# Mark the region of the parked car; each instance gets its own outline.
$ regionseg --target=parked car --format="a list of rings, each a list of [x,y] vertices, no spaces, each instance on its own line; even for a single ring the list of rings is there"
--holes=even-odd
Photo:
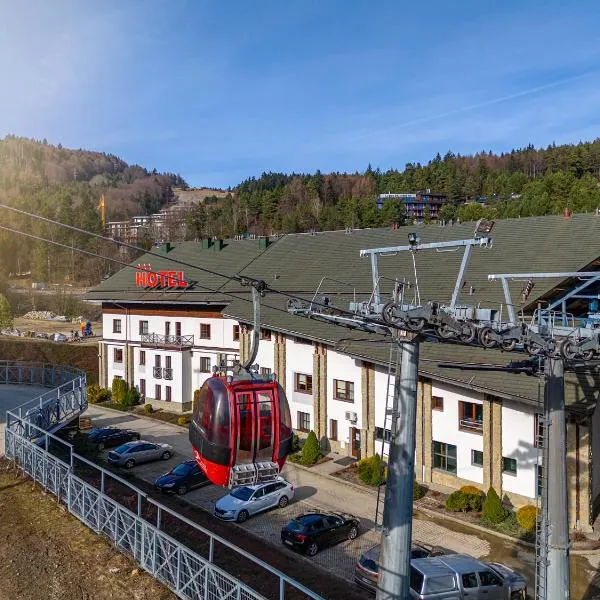
[[[169,460],[173,454],[173,447],[165,443],[158,444],[142,440],[125,443],[109,453],[108,460],[111,464],[127,468],[131,468],[138,464],[158,460]]]
[[[168,472],[156,479],[153,486],[165,493],[173,492],[183,496],[188,491],[201,486],[209,484],[210,482],[204,473],[199,467],[195,460],[191,459],[179,464]]]
[[[249,516],[277,506],[284,509],[294,497],[294,489],[293,485],[280,476],[276,481],[235,488],[227,495],[218,500],[215,505],[214,515],[221,519],[241,523],[245,522]]]
[[[376,545],[363,553],[360,557],[355,566],[354,580],[357,585],[375,594],[377,587],[379,567],[380,545]],[[411,555],[411,559],[433,557],[450,553],[449,551],[437,546],[432,546],[416,542],[412,544]]]
[[[453,554],[432,558],[411,559],[410,587],[410,594],[412,598],[423,600],[445,600],[453,599],[476,600],[522,600],[526,598],[527,590],[524,578],[515,572],[508,573],[504,579],[496,569],[467,555]],[[502,565],[503,569],[510,570]]]
[[[523,576],[509,567],[500,563],[492,562],[494,563],[486,563],[503,581],[504,586],[508,591],[508,598],[515,599],[526,600],[527,596],[527,585]]]
[[[320,549],[348,539],[353,540],[358,536],[360,523],[359,519],[350,514],[327,512],[312,512],[299,515],[282,528],[281,539],[284,544],[294,549],[303,551],[309,556],[314,556]]]
[[[129,429],[121,429],[109,427],[110,428],[93,428],[87,435],[87,439],[99,452],[105,448],[119,446],[127,442],[141,439],[141,435],[137,432]]]

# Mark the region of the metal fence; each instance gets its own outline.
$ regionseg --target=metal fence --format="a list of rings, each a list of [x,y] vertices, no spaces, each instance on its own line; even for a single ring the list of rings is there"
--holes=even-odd
[[[20,469],[53,494],[80,520],[94,531],[109,538],[119,550],[132,557],[148,572],[185,600],[265,600],[263,596],[215,564],[215,543],[225,547],[253,563],[258,577],[271,575],[278,584],[278,598],[285,600],[287,585],[308,598],[323,600],[320,596],[268,564],[158,502],[125,480],[75,452],[72,445],[51,433],[32,420],[30,410],[17,409],[7,412],[7,425],[5,435],[5,453]],[[208,557],[202,556],[167,533],[161,523],[167,514],[194,533],[201,533],[208,541]],[[125,487],[128,495],[137,499],[137,510],[133,510],[106,493],[106,483],[111,480]],[[82,464],[94,474],[91,483],[76,474],[75,464]],[[64,395],[70,396],[69,382],[53,390],[55,405]],[[150,515],[143,513],[142,503],[151,508]]]

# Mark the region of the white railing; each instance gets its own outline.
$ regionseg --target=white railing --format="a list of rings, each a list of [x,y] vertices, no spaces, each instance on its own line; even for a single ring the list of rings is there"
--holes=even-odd
[[[148,572],[185,600],[215,600],[228,598],[243,600],[265,600],[265,597],[214,563],[218,553],[215,543],[225,547],[252,562],[256,568],[255,579],[265,581],[269,576],[273,577],[271,598],[285,599],[287,585],[308,598],[324,600],[318,595],[270,565],[165,506],[117,475],[76,453],[72,445],[39,426],[30,410],[19,408],[8,412],[5,436],[5,456],[31,478],[56,496],[72,514],[97,533],[108,537],[120,551],[133,557]],[[207,557],[189,548],[165,531],[165,515],[175,520],[189,528],[187,533],[199,533],[209,538]],[[122,498],[131,498],[135,507],[128,506],[104,493],[113,480],[126,488]],[[86,480],[76,474],[81,463],[86,468]],[[60,387],[54,390],[54,403],[64,395]],[[94,474],[89,476],[90,468]]]

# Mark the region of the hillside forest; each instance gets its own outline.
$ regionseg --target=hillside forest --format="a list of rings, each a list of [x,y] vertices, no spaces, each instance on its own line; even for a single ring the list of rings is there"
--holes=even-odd
[[[388,199],[379,211],[375,199],[383,192],[414,192],[427,189],[448,195],[449,201],[441,210],[441,219],[475,220],[481,217],[504,218],[562,213],[566,209],[575,212],[595,211],[600,205],[600,138],[594,141],[536,149],[532,146],[501,154],[483,152],[465,157],[448,151],[443,157],[439,154],[426,164],[408,163],[401,169],[378,170],[369,165],[363,173],[298,174],[268,173],[242,181],[224,197],[208,198],[177,216],[178,221],[169,230],[174,241],[212,236],[229,237],[247,232],[261,234],[383,226],[406,222],[402,202]],[[150,214],[173,204],[178,189],[188,187],[179,175],[159,172],[127,163],[112,154],[68,149],[43,141],[7,136],[0,144],[0,201],[96,233],[103,232],[97,201],[104,194],[109,220],[123,220],[138,214]],[[127,261],[135,258],[118,246],[2,211],[2,224],[57,241],[65,246],[61,248],[0,231],[0,273],[30,270],[36,280],[92,284],[121,267],[108,261],[82,255],[70,250],[71,246],[110,257],[120,256]],[[147,246],[154,240],[148,239],[142,242]]]

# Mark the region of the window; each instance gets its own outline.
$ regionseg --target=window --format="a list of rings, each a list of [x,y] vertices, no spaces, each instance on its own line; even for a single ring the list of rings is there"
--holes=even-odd
[[[376,430],[376,439],[381,441],[390,442],[391,440],[391,430],[386,429],[385,431],[382,427],[377,427]]]
[[[165,356],[165,368],[170,369],[172,368],[172,357],[170,356]]]
[[[175,322],[175,335],[179,337],[181,336],[181,322]]]
[[[478,583],[476,573],[467,573],[462,575],[462,582],[463,588],[478,588]]]
[[[444,409],[444,401],[443,397],[436,396],[432,396],[432,410],[443,411]]]
[[[310,414],[303,412],[297,412],[297,427],[299,431],[310,432]]]
[[[146,364],[146,352],[141,350],[140,349],[139,356],[139,365],[143,365],[142,366]]]
[[[539,414],[535,414],[534,423],[534,447],[543,447],[544,432],[543,415],[538,413]]]
[[[481,586],[495,586],[502,587],[502,580],[495,574],[488,570],[484,571],[479,571],[479,577],[481,582]]]
[[[263,340],[267,340],[267,341],[271,340],[271,330],[261,329],[260,334],[260,339]]]
[[[171,328],[170,330],[170,325],[171,325],[169,321],[166,321],[165,324],[165,335],[167,338],[170,334]]]
[[[146,380],[144,379],[140,379],[139,384],[139,391],[142,396],[145,396],[146,392]]]
[[[211,361],[210,357],[200,357],[200,372],[205,373],[210,373],[211,371]]]
[[[121,333],[122,329],[121,328],[121,319],[113,319],[113,333]]]
[[[171,402],[172,398],[172,390],[171,386],[165,386],[165,399],[167,402]]]
[[[536,466],[536,492],[537,496],[542,496],[543,486],[543,466],[537,465]]]
[[[305,374],[299,373],[294,373],[294,383],[295,381],[294,389],[296,392],[305,393],[312,393],[312,375]]]
[[[483,433],[483,408],[482,404],[460,401],[459,404],[459,429],[475,433]]]
[[[482,451],[474,450],[475,449],[471,450],[471,464],[474,466],[483,467],[483,453]]]
[[[262,376],[266,376],[264,377],[271,375],[273,369],[265,367],[261,367],[260,370],[261,377]]]
[[[155,355],[155,367],[160,368],[161,366],[161,356],[159,355]]]
[[[502,468],[504,473],[516,476],[517,474],[517,460],[512,458],[502,457]]]
[[[211,325],[209,324],[201,324],[200,327],[200,338],[203,339],[210,339],[211,337]]]
[[[157,385],[159,384],[155,385],[155,396],[154,396],[156,400],[161,400],[161,385]]]
[[[114,348],[113,359],[115,363],[122,363],[123,361],[123,350],[119,348]]]
[[[329,436],[331,440],[337,441],[338,437],[338,425],[337,420],[331,419],[330,420],[330,436]]]
[[[433,467],[445,471],[455,474],[457,470],[456,447],[457,446],[435,441],[433,443]]]
[[[334,399],[349,402],[354,402],[354,383],[352,382],[334,379]]]
[[[234,325],[233,328],[233,341],[239,341],[240,337],[240,326],[238,325]]]
[[[139,334],[142,335],[146,335],[149,333],[148,322],[149,321],[144,320],[140,320],[139,323]]]

